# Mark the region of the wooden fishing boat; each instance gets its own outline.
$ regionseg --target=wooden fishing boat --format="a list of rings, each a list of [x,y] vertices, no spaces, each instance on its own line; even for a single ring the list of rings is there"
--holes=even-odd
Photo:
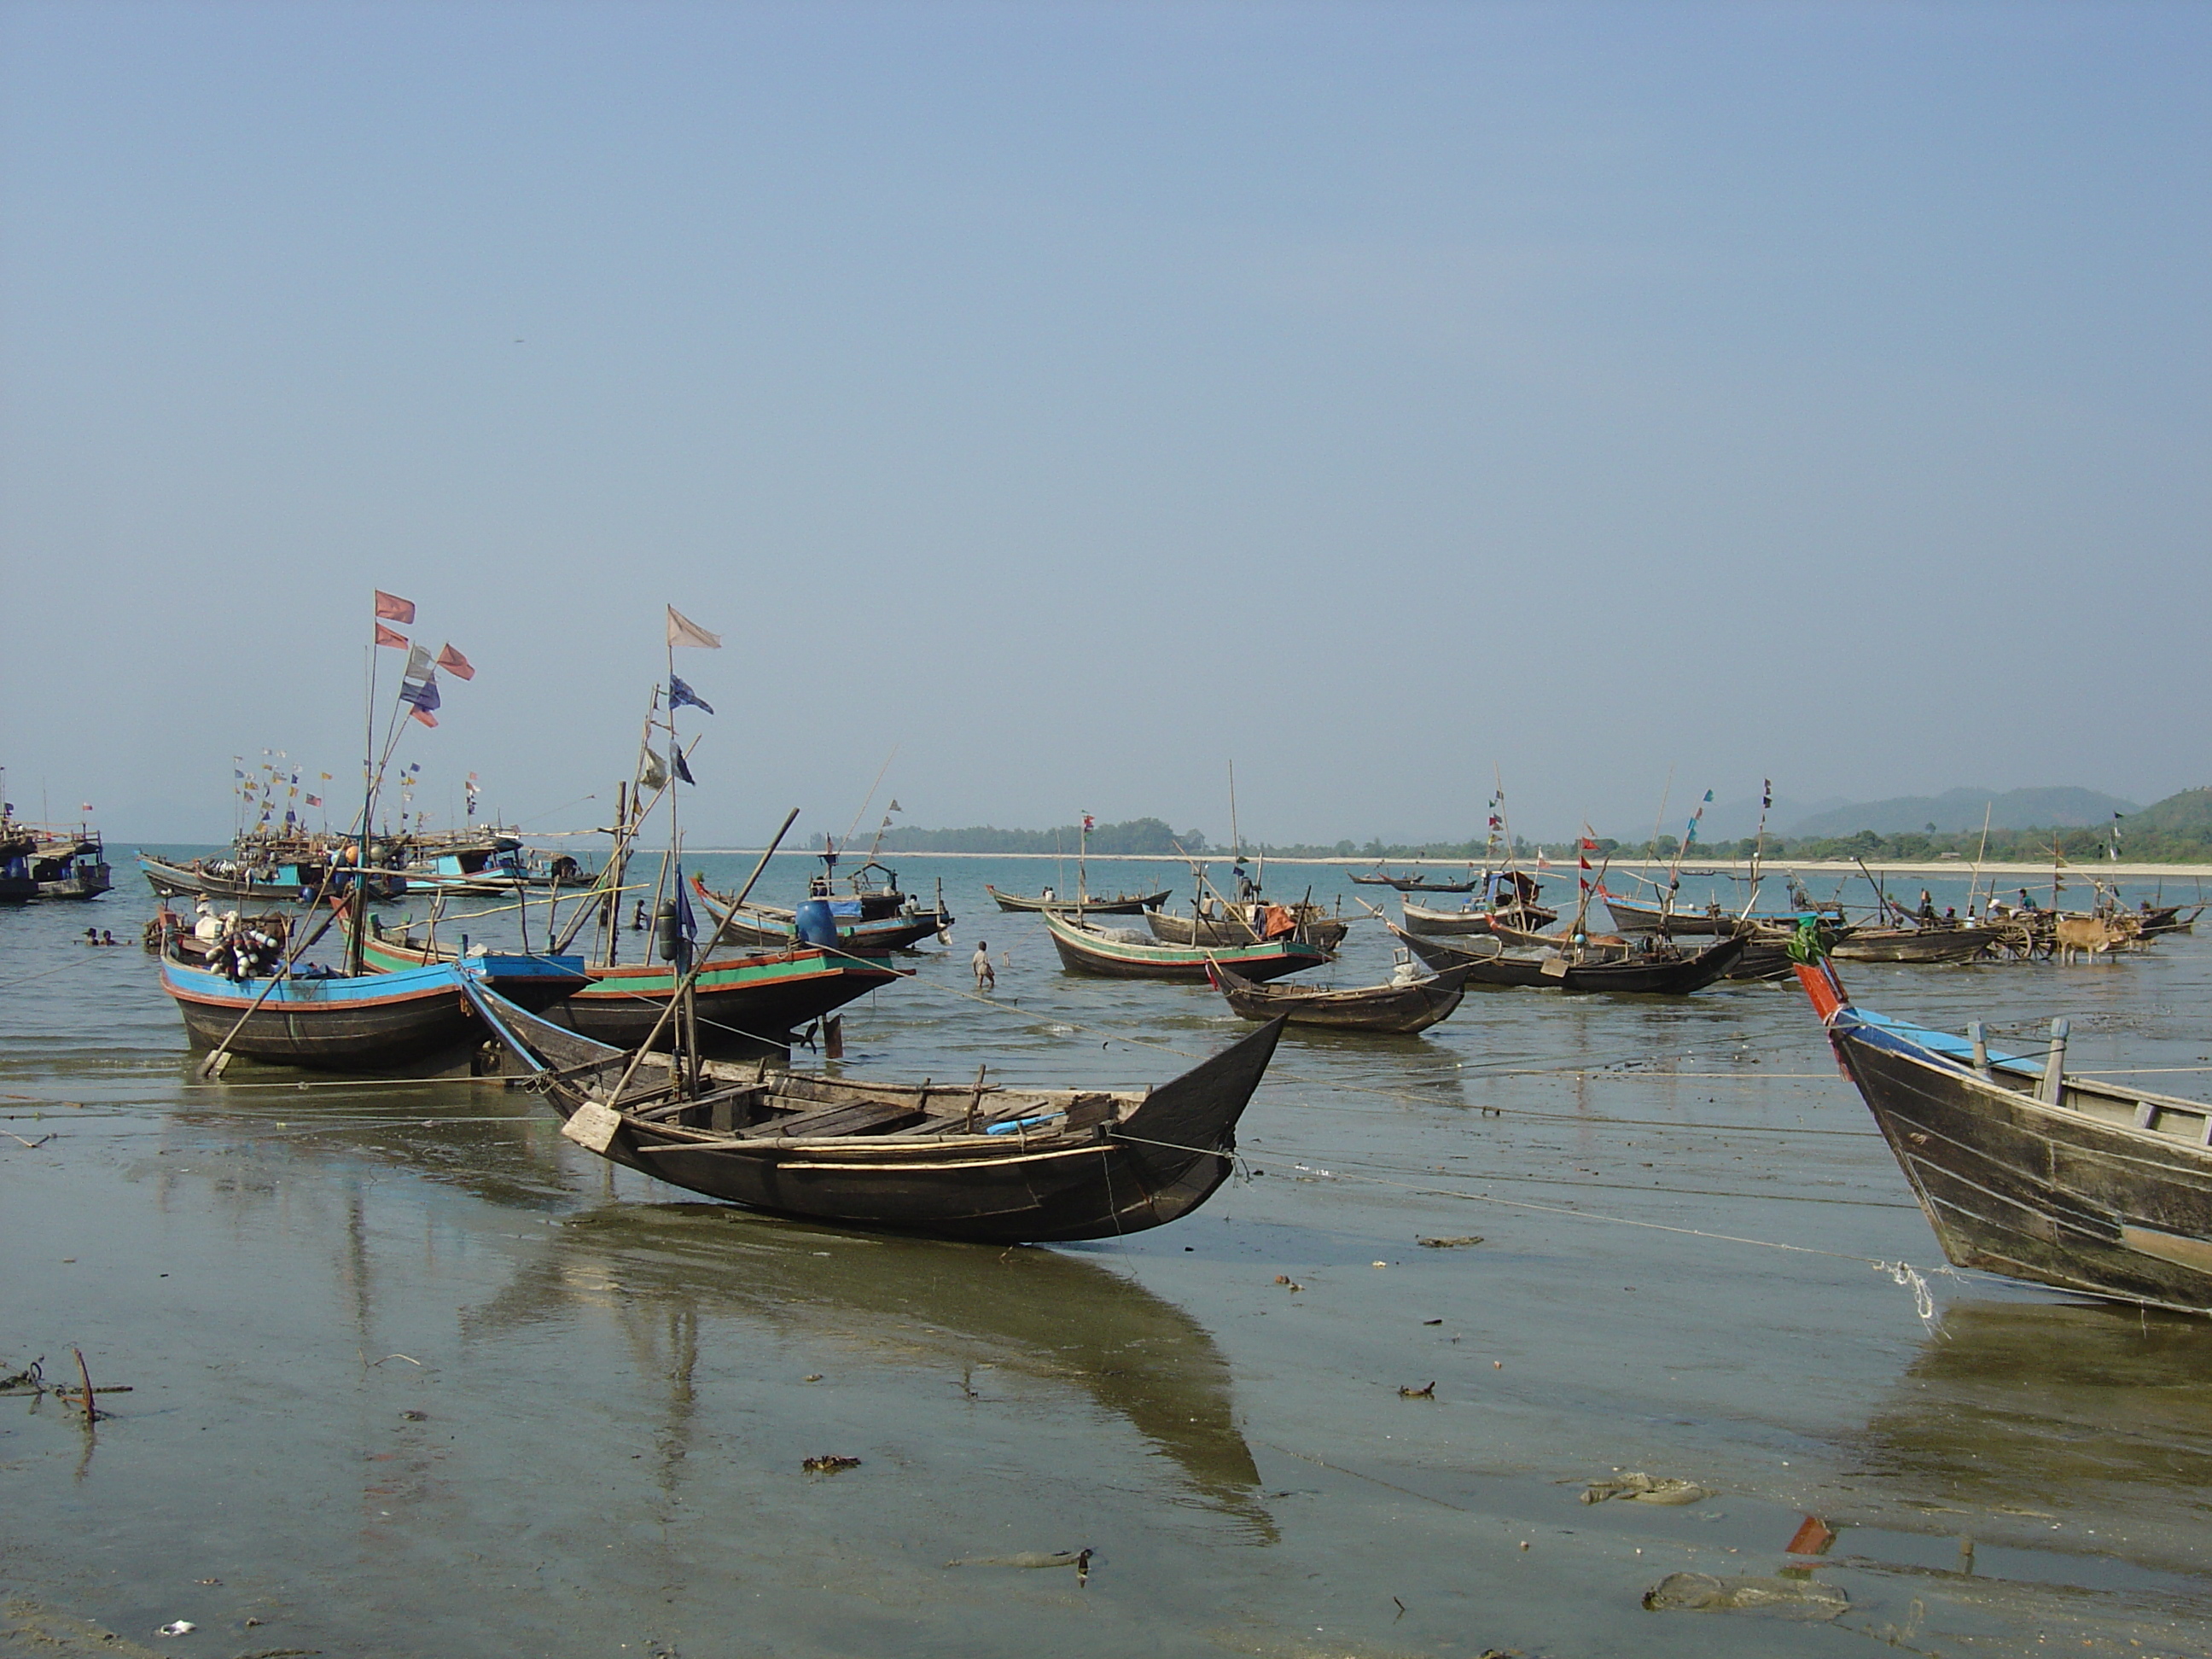
[[[1990,1052],[1984,1039],[1932,1031],[1856,1008],[1825,959],[1797,967],[1834,1049],[1897,1158],[1950,1262],[2077,1292],[2204,1316],[2212,1309],[2212,1106],[2065,1072],[2066,1022],[2055,1020],[2043,1057]]]
[[[1458,909],[1436,909],[1401,900],[1406,928],[1429,935],[1484,934],[1504,929],[1526,933],[1539,933],[1559,920],[1558,911],[1534,902],[1511,902],[1493,908],[1474,903]]]
[[[1625,934],[1664,933],[1678,937],[1718,936],[1734,932],[1737,919],[1715,903],[1700,911],[1642,905],[1604,893],[1601,896],[1617,931]]]
[[[1295,1024],[1401,1035],[1413,1035],[1448,1018],[1462,1002],[1468,969],[1453,968],[1434,976],[1373,986],[1335,990],[1256,984],[1218,961],[1208,963],[1208,978],[1235,1012],[1247,1020],[1260,1021],[1279,1018]]]
[[[1143,895],[1120,894],[1109,898],[1092,895],[1073,899],[1054,896],[1031,896],[1006,893],[987,884],[986,889],[1003,912],[1033,913],[1051,909],[1085,915],[1138,915],[1161,906],[1170,896],[1170,889]]]
[[[1063,912],[1048,911],[1040,913],[1065,967],[1072,972],[1101,976],[1206,981],[1208,959],[1223,962],[1249,981],[1264,981],[1324,963],[1332,958],[1318,946],[1290,938],[1261,943],[1207,946],[1170,945],[1147,940],[1133,929],[1104,929],[1080,921]]]
[[[1990,953],[2005,938],[2005,929],[1989,926],[1971,925],[1946,928],[1860,928],[1838,939],[1830,952],[1839,959],[1856,962],[1935,964],[1967,962]]]
[[[905,975],[887,961],[817,946],[796,946],[781,951],[710,957],[695,987],[700,1048],[708,1054],[743,1055],[787,1049],[809,1024]],[[599,1041],[633,1047],[647,1040],[678,989],[681,976],[668,964],[593,965],[588,967],[589,983],[562,1002],[552,1017]]]
[[[1687,994],[1720,980],[1743,955],[1748,940],[1735,936],[1717,941],[1693,955],[1602,949],[1577,956],[1554,951],[1534,954],[1459,945],[1391,927],[1391,931],[1430,967],[1440,972],[1466,966],[1468,984],[1562,990],[1572,993],[1609,993],[1649,994]]]
[[[465,934],[458,945],[439,945],[428,938],[416,939],[408,926],[389,932],[374,917],[369,918],[360,944],[364,969],[373,973],[394,973],[441,963],[465,965],[477,982],[533,1012],[550,1008],[588,988],[592,975],[581,954],[491,950],[481,944],[471,945]],[[350,936],[350,917],[340,923]]]
[[[1389,886],[1401,892],[1469,893],[1480,884],[1475,878],[1456,882],[1443,879],[1431,879],[1421,873],[1401,877],[1382,872],[1353,874],[1350,878],[1355,884]]]
[[[1148,1091],[1032,1089],[987,1085],[888,1084],[708,1062],[696,1090],[678,1091],[682,1072],[639,1066],[629,1087],[615,1097],[630,1057],[615,1048],[592,1044],[479,992],[477,999],[538,1089],[566,1121],[562,1133],[604,1157],[687,1190],[775,1214],[841,1226],[895,1231],[997,1245],[1112,1237],[1168,1224],[1200,1206],[1231,1172],[1237,1123],[1263,1074],[1282,1031],[1276,1020],[1170,1082]]]
[[[353,872],[348,868],[334,872],[330,864],[288,860],[261,864],[244,864],[234,859],[195,860],[181,866],[141,852],[136,860],[155,894],[164,897],[204,897],[241,903],[313,903],[326,893],[344,892],[350,885]],[[366,896],[374,902],[390,902],[405,896],[407,878],[395,871],[372,869]]]
[[[921,910],[911,896],[895,891],[853,897],[811,900],[809,904],[824,906],[829,927],[834,927],[836,947],[860,955],[872,956],[913,946],[948,929],[955,919],[940,899],[935,910]],[[714,893],[696,872],[690,878],[691,890],[717,923],[721,939],[752,950],[781,951],[792,949],[803,938],[799,912],[754,902],[733,908],[727,895]],[[827,945],[830,940],[819,937],[807,942]]]
[[[160,963],[162,987],[176,1003],[191,1044],[299,1066],[367,1072],[398,1070],[441,1057],[458,1057],[486,1035],[464,989],[472,977],[464,966],[449,963],[431,963],[401,972],[352,976],[297,973],[280,978],[233,979],[165,954]]]
[[[1280,933],[1285,919],[1289,922],[1288,935],[1334,952],[1348,934],[1349,922],[1310,901],[1284,906],[1262,901],[1211,901],[1211,908],[1196,918],[1156,909],[1146,912],[1146,923],[1155,939],[1165,944],[1206,946],[1247,945],[1264,938],[1272,926]],[[1281,913],[1272,918],[1267,913],[1271,910]]]

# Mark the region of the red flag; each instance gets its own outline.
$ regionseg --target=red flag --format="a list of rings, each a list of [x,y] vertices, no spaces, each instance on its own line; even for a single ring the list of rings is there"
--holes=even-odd
[[[474,669],[462,653],[448,643],[443,645],[436,659],[437,666],[465,681],[473,679]]]
[[[409,647],[409,641],[405,636],[385,626],[380,622],[376,625],[374,642],[376,646],[404,648]]]
[[[412,602],[380,591],[374,592],[375,616],[379,618],[406,623],[413,623],[416,609]]]
[[[439,723],[434,715],[426,709],[416,705],[410,708],[410,717],[428,727],[436,727]]]
[[[1095,821],[1092,816],[1089,814],[1084,815],[1083,828],[1087,832],[1095,827]]]

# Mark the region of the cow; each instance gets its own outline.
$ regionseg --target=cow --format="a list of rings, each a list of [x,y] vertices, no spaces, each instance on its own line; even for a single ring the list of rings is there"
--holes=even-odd
[[[2063,963],[2070,963],[2081,952],[2087,952],[2093,961],[2098,954],[2110,951],[2121,943],[2138,936],[2141,930],[2139,919],[2124,913],[2112,917],[2063,916],[2057,921],[2054,949]]]

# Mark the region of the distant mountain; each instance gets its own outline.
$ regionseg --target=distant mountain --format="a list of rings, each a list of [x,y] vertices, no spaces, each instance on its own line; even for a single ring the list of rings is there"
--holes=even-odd
[[[1885,835],[1925,831],[1931,823],[1937,833],[1966,833],[1981,829],[1986,807],[1991,830],[2093,827],[2110,823],[2114,812],[2133,814],[2139,810],[2135,803],[2092,790],[2066,786],[1995,792],[1958,787],[1935,796],[1909,796],[1874,802],[1833,806],[1782,826],[1784,833],[1794,838],[1850,836],[1864,830]],[[2212,796],[2212,790],[2189,793]]]
[[[2122,830],[2128,839],[2151,833],[2212,839],[2212,787],[2200,787],[2183,791],[2130,813]]]

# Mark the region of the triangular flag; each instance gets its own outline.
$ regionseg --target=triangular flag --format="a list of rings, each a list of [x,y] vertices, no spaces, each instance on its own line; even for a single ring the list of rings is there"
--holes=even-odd
[[[684,754],[680,749],[672,748],[671,757],[676,778],[687,784],[696,785],[696,781],[690,770]]]
[[[714,713],[713,707],[698,696],[696,692],[679,677],[671,675],[667,694],[670,709],[684,706],[695,706],[711,715]]]
[[[405,623],[413,623],[416,609],[411,601],[380,591],[374,592],[374,612],[378,618]]]
[[[435,728],[439,723],[434,715],[423,707],[418,705],[410,709],[410,717],[428,727]]]
[[[437,666],[465,681],[473,679],[474,669],[464,655],[449,643],[442,645],[436,659]]]
[[[669,605],[666,609],[666,638],[669,647],[685,647],[708,648],[720,648],[722,641],[720,636],[700,627]]]
[[[404,648],[408,647],[410,643],[406,636],[380,623],[376,623],[374,642],[376,646]]]
[[[887,809],[889,812],[896,813],[903,810],[899,802],[895,798],[890,804]]]

